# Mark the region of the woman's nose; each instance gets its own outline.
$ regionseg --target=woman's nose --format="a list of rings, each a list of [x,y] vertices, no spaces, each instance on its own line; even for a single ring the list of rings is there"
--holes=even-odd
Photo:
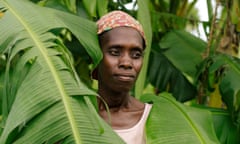
[[[119,59],[119,68],[130,69],[134,68],[133,67],[132,61],[131,57],[127,54],[122,55]]]

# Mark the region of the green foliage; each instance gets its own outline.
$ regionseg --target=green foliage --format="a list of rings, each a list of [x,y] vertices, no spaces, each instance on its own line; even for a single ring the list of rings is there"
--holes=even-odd
[[[150,118],[147,131],[148,143],[158,143],[152,140],[157,138],[159,143],[180,143],[179,139],[184,143],[210,143],[218,141],[228,144],[239,143],[240,123],[240,94],[239,85],[240,69],[239,58],[216,52],[220,48],[225,48],[239,49],[238,36],[239,23],[236,18],[236,10],[239,6],[239,2],[229,3],[221,3],[224,7],[217,27],[213,25],[216,21],[216,12],[213,7],[211,1],[207,1],[209,21],[202,22],[197,19],[195,5],[197,0],[189,2],[185,0],[163,1],[151,1],[139,0],[134,2],[130,0],[93,0],[89,1],[83,0],[76,1],[60,0],[30,0],[35,3],[24,0],[0,0],[0,96],[2,108],[1,131],[0,143],[54,143],[60,140],[64,143],[122,143],[121,139],[113,132],[110,127],[101,120],[90,100],[96,98],[88,95],[98,95],[91,88],[91,78],[88,73],[100,62],[102,55],[98,45],[95,21],[110,10],[120,9],[127,12],[138,19],[143,25],[147,40],[147,47],[145,51],[144,65],[135,87],[134,95],[138,98],[144,93],[145,86],[151,84],[156,91],[148,91],[153,95],[145,95],[144,100],[154,100],[155,104],[152,111],[160,114]],[[225,110],[208,108],[209,95],[217,89],[220,90]],[[199,22],[203,24],[206,35],[209,41],[205,42],[185,31],[189,25],[195,27]],[[202,107],[192,108],[176,102],[169,94],[161,94],[160,97],[152,96],[165,91],[170,92],[178,101],[192,104],[195,100]],[[130,10],[125,4],[133,2],[134,7]],[[221,46],[228,38],[232,40],[225,47]],[[212,112],[213,122],[208,112]],[[229,14],[233,15],[233,19],[229,19]]]
[[[159,92],[166,91],[172,92],[174,96],[178,100],[183,102],[191,99],[195,97],[196,93],[196,88],[194,85],[194,80],[196,79],[196,75],[197,71],[196,66],[200,64],[202,59],[202,54],[206,45],[206,43],[192,35],[182,30],[177,30],[168,33],[163,37],[159,43],[155,45],[152,51],[151,62],[149,69],[149,79],[152,84],[157,88]]]
[[[231,116],[230,116],[228,111],[220,109],[216,109],[210,108],[212,109],[207,109],[210,110],[212,112],[214,125],[215,131],[218,138],[221,143],[230,144],[236,144],[240,143],[240,138],[239,136],[240,134],[236,126],[232,121]]]
[[[214,131],[210,112],[204,110],[186,106],[176,101],[171,95],[166,93],[162,93],[162,94],[158,96],[152,95],[144,95],[142,98],[143,101],[148,102],[152,102],[153,106],[151,110],[150,116],[147,122],[147,141],[149,144],[176,143],[180,144],[195,143],[205,143],[209,144],[214,143],[218,143],[218,141]]]
[[[240,72],[240,60],[236,58],[231,57],[226,55],[220,55],[216,57],[214,57],[214,61],[222,62],[221,63],[220,67],[223,67],[225,70],[221,81],[220,82],[220,86],[219,84],[221,95],[222,93],[222,97],[228,108],[235,125],[237,125],[238,129],[240,129],[240,91],[239,84],[240,76],[239,78]],[[214,67],[214,63],[213,66],[211,67]]]
[[[136,83],[135,90],[135,96],[139,99],[145,86],[146,77],[149,60],[149,57],[151,48],[152,32],[150,18],[150,14],[149,10],[147,6],[147,2],[143,0],[139,0],[138,3],[139,8],[138,15],[138,19],[142,24],[145,33],[146,41],[146,46],[144,55],[144,59],[142,69],[139,75],[138,79]]]
[[[182,75],[181,71],[180,71],[171,63],[167,57],[160,52],[161,51],[159,47],[157,46],[153,48],[150,58],[151,63],[149,64],[148,77],[149,81],[156,89],[156,93],[167,91],[173,94],[173,95],[178,101],[183,102],[194,98],[197,92],[195,87]]]
[[[2,125],[3,127],[1,135],[0,142],[5,144],[12,143],[54,143],[60,140],[64,143],[102,143],[121,143],[121,139],[116,134],[112,132],[111,128],[100,119],[90,100],[86,95],[98,95],[86,87],[79,79],[74,70],[71,56],[68,51],[58,37],[51,32],[52,29],[61,28],[66,28],[70,30],[87,49],[88,53],[94,58],[93,61],[96,65],[101,58],[100,48],[98,48],[97,37],[95,32],[96,28],[94,23],[85,19],[59,11],[47,8],[40,7],[27,1],[8,0],[0,2],[0,7],[7,9],[0,21],[1,31],[0,53],[7,56],[6,69],[4,75],[4,85],[2,98],[3,106]]]

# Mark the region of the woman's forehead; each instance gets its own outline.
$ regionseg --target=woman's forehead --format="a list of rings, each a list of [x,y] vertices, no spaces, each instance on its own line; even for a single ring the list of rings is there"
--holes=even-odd
[[[132,44],[137,46],[138,47],[143,47],[143,39],[140,33],[136,30],[132,28],[128,27],[117,27],[119,28],[115,28],[102,34],[99,39],[101,46],[110,45],[128,45]]]

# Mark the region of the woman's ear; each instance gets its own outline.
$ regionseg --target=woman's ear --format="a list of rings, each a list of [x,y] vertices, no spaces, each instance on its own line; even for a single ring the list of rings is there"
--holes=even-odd
[[[92,78],[96,80],[98,80],[98,68],[96,68],[92,71],[91,76]]]

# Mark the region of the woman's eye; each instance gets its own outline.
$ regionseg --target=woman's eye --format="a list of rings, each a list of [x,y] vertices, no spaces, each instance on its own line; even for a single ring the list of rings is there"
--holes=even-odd
[[[135,59],[141,58],[142,56],[142,52],[138,51],[133,51],[132,53],[132,57]]]
[[[120,54],[121,53],[117,50],[109,50],[109,54],[113,56],[119,56]]]

